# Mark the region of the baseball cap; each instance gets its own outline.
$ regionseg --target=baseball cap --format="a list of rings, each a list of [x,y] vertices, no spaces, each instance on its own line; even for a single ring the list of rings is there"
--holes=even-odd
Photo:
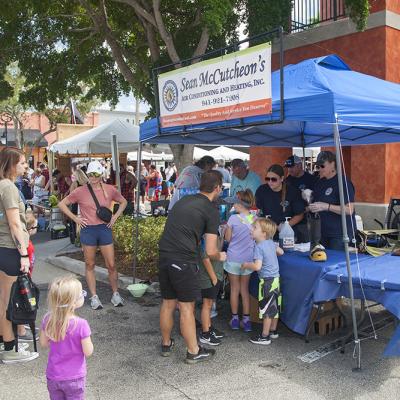
[[[336,158],[334,154],[330,151],[322,151],[317,155],[316,165],[321,166],[319,165],[324,165],[324,164],[326,161],[331,162],[336,160]]]
[[[90,162],[87,168],[86,174],[94,173],[103,174],[103,167],[99,161],[94,161]]]
[[[296,155],[292,155],[286,160],[284,166],[287,167],[292,167],[297,164],[301,164],[302,162],[301,158],[300,157]]]
[[[230,196],[232,197],[227,197],[223,199],[224,202],[228,204],[240,204],[247,208],[251,208],[251,204],[248,203],[238,198],[240,197],[236,196]]]

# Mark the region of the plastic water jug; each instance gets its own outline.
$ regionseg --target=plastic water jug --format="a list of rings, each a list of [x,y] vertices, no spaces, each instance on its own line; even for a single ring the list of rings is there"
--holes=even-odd
[[[279,239],[280,247],[285,251],[293,251],[294,249],[294,243],[295,241],[294,236],[295,238],[294,232],[292,228],[289,223],[289,218],[287,217],[285,222],[284,223],[280,232],[279,233]]]

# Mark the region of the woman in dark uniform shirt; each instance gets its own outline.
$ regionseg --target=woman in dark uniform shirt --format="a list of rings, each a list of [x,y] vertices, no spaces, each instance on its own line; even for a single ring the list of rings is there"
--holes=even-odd
[[[260,209],[263,216],[269,216],[278,226],[284,222],[286,217],[290,217],[289,223],[293,229],[298,242],[304,242],[303,233],[295,227],[303,218],[305,209],[300,190],[292,185],[287,185],[284,180],[284,170],[279,164],[274,164],[267,169],[266,184],[260,186],[257,190],[255,195],[257,208]]]

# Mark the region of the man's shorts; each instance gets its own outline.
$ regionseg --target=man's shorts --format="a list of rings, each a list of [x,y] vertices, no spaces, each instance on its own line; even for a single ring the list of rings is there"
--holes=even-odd
[[[221,286],[221,281],[218,280],[217,284],[214,286],[209,287],[211,288],[201,289],[201,297],[204,299],[209,299],[216,300]]]
[[[100,224],[98,225],[89,225],[81,229],[80,234],[80,241],[82,245],[93,246],[103,246],[113,244],[112,231],[106,224]]]
[[[229,273],[233,275],[237,275],[242,276],[250,275],[253,271],[245,269],[241,269],[241,265],[243,264],[237,262],[225,261],[224,264],[224,270]]]
[[[281,304],[280,281],[279,276],[274,278],[261,278],[259,284],[259,293],[258,297],[259,313],[259,319],[268,318],[274,319],[279,317],[279,312]]]
[[[201,294],[200,286],[198,282],[198,277],[199,269],[196,263],[181,262],[168,260],[160,260],[159,265],[159,279],[161,295],[161,298],[171,300],[176,299],[181,302],[194,302]]]

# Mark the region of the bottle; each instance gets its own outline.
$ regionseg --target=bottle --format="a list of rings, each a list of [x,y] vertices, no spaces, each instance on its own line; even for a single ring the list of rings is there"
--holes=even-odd
[[[292,228],[289,223],[289,217],[285,217],[286,220],[283,225],[282,228],[279,233],[279,241],[280,247],[286,252],[295,250],[294,249],[294,244],[295,240],[294,239],[294,232]]]

